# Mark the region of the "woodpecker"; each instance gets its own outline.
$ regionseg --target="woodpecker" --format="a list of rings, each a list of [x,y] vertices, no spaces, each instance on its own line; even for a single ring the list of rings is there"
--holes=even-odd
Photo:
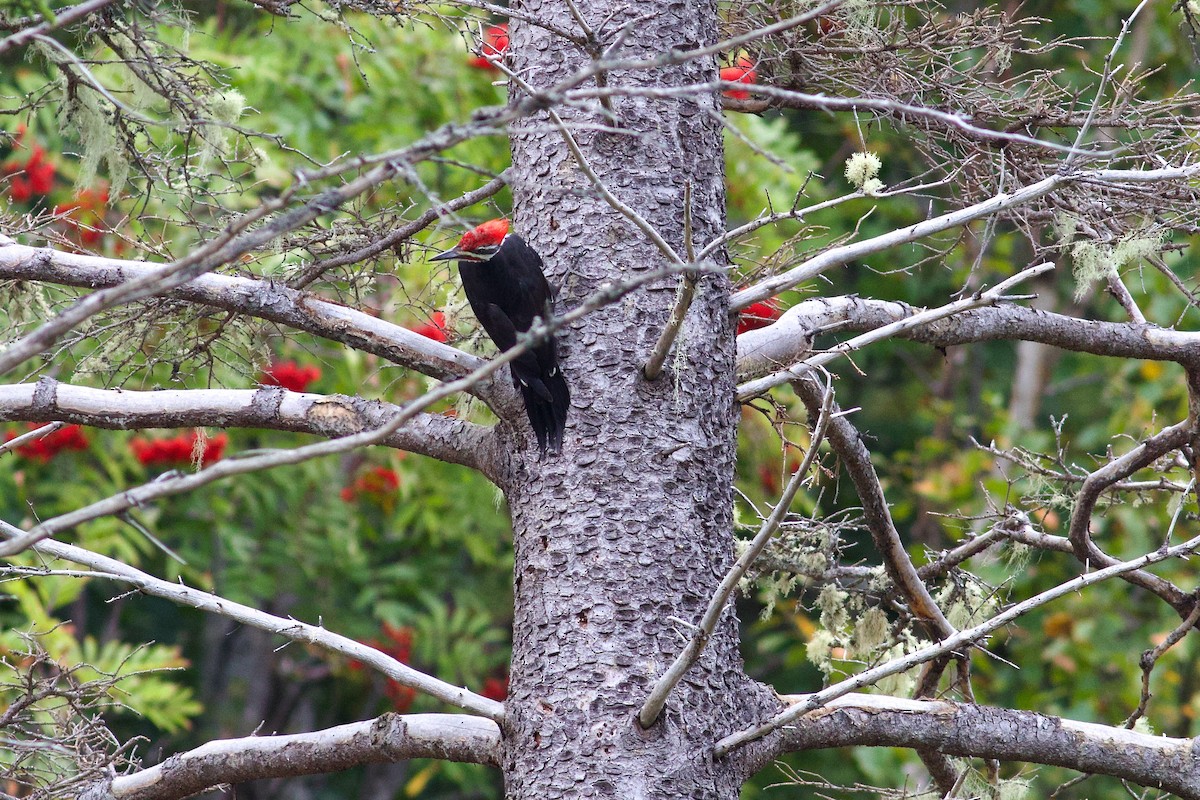
[[[509,231],[508,219],[493,219],[465,233],[456,247],[432,257],[433,261],[457,259],[462,283],[471,308],[488,335],[502,352],[516,346],[518,334],[529,331],[536,317],[549,318],[554,294],[544,275],[542,259],[524,240]],[[569,388],[559,365],[553,335],[509,363],[514,385],[520,392],[542,455],[560,453],[570,399]]]

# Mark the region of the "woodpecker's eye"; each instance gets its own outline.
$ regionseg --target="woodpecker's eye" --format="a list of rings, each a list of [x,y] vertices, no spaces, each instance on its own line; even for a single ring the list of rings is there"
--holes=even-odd
[[[491,244],[493,245],[483,245],[476,248],[472,251],[472,254],[482,260],[487,260],[494,256],[499,251],[499,245]]]

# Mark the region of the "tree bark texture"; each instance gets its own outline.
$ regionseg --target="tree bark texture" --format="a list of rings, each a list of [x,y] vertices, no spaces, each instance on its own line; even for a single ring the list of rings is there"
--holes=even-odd
[[[733,333],[729,317],[730,284],[724,276],[703,276],[674,355],[659,380],[645,381],[641,370],[672,308],[680,278],[665,279],[581,320],[560,334],[559,347],[573,400],[562,456],[539,462],[527,439],[516,451],[506,487],[516,548],[514,648],[502,760],[508,797],[735,798],[760,749],[714,762],[712,743],[779,707],[772,693],[747,678],[741,668],[735,615],[728,609],[703,658],[686,676],[655,725],[643,731],[636,722],[637,710],[657,678],[686,643],[689,630],[677,620],[695,623],[732,561],[732,485],[736,430]],[[608,189],[658,229],[678,252],[684,251],[684,198],[690,185],[694,241],[700,246],[724,231],[724,184],[719,97],[710,95],[671,99],[613,98],[619,134],[574,128],[580,147]],[[541,253],[562,309],[571,307],[597,288],[665,267],[665,259],[628,220],[598,195],[544,114],[517,124],[511,138],[515,229]],[[637,56],[712,43],[717,32],[716,4],[710,0],[632,6],[601,0],[580,7],[602,39],[639,16],[621,55]],[[513,68],[536,86],[550,84],[584,65],[585,55],[539,28],[512,24]],[[708,59],[677,67],[623,73],[607,79],[653,86],[714,79],[717,65]],[[520,10],[574,27],[565,5],[546,0],[523,0]],[[604,124],[604,118],[572,108],[562,110],[566,125]]]

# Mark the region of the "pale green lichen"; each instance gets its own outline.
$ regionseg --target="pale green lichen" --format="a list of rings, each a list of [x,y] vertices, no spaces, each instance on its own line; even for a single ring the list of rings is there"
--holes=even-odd
[[[199,139],[198,161],[201,169],[210,169],[215,161],[223,160],[230,152],[229,144],[234,132],[231,127],[240,119],[246,108],[245,98],[239,91],[228,89],[222,92],[215,91],[205,99],[204,106],[208,121],[202,124]]]
[[[829,630],[840,630],[848,624],[849,620],[848,608],[849,594],[832,585],[826,585],[817,597],[816,605],[821,613],[821,625]]]
[[[1119,270],[1123,267],[1160,254],[1162,250],[1162,237],[1156,235],[1132,234],[1118,240],[1113,244],[1103,244],[1090,241],[1078,241],[1071,250],[1074,264],[1074,275],[1077,285],[1075,295],[1077,301],[1082,298],[1091,283],[1117,275]]]
[[[56,88],[64,99],[59,113],[59,127],[64,134],[73,135],[79,140],[82,152],[75,187],[84,187],[93,184],[102,160],[107,165],[111,196],[117,196],[129,176],[130,164],[124,149],[119,146],[117,132],[110,108],[111,102],[91,84],[81,84],[68,91],[66,74],[76,69],[61,51],[36,41],[31,49],[60,71]]]
[[[868,0],[847,0],[838,9],[840,17],[844,24],[843,35],[857,44],[863,45],[880,44],[882,37],[876,18],[876,6]]]
[[[865,656],[882,646],[888,639],[889,626],[887,618],[883,611],[875,606],[866,611],[858,621],[855,627],[853,636],[856,650],[860,655]]]
[[[1071,214],[1065,213],[1060,213],[1055,216],[1052,225],[1052,232],[1054,239],[1059,246],[1064,248],[1070,244],[1074,239],[1077,233],[1080,222],[1078,218]]]
[[[806,645],[806,654],[809,661],[827,676],[833,672],[833,667],[831,655],[835,640],[833,634],[827,630],[822,629],[814,632]]]
[[[872,193],[867,191],[868,182],[876,178],[882,167],[882,162],[876,154],[864,151],[855,153],[846,160],[845,176],[851,185],[867,193]],[[875,190],[882,187],[882,183],[876,180],[877,186],[872,185]]]
[[[797,575],[773,574],[759,579],[759,586],[762,593],[761,598],[764,604],[764,608],[761,616],[765,620],[772,615],[778,601],[791,593],[799,579]]]
[[[961,594],[947,605],[946,601],[950,599],[948,592],[943,592],[939,599],[940,603],[946,608],[946,618],[957,629],[972,627],[988,619],[998,610],[996,597],[985,592],[982,586],[975,583],[968,583],[961,589]]]
[[[1023,800],[1028,796],[1031,782],[1028,778],[1014,777],[1000,781],[996,794],[999,800]]]
[[[894,674],[881,679],[875,684],[875,688],[882,694],[893,696],[909,696],[915,686],[914,670],[908,671]],[[889,661],[903,657],[906,653],[906,648],[901,644],[888,649],[883,660]]]
[[[877,178],[870,178],[864,182],[861,188],[862,192],[868,196],[874,196],[878,195],[884,186],[883,182]]]
[[[54,315],[43,284],[21,281],[0,281],[0,309],[4,309],[2,319],[7,318],[7,324],[0,324],[0,330],[5,331],[0,336],[0,342],[12,341],[19,337],[26,326],[38,324]]]

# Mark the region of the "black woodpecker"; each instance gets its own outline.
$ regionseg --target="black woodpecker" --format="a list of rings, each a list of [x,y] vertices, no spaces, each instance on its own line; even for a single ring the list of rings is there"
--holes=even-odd
[[[433,257],[434,261],[456,259],[465,293],[473,312],[497,347],[503,352],[516,345],[518,333],[528,332],[536,317],[550,318],[553,293],[544,275],[541,257],[523,240],[509,230],[509,220],[495,219],[481,224],[464,235],[457,246]],[[569,389],[558,362],[555,339],[551,336],[510,363],[514,386],[521,391],[530,423],[535,433],[542,455],[560,453],[570,401]]]

